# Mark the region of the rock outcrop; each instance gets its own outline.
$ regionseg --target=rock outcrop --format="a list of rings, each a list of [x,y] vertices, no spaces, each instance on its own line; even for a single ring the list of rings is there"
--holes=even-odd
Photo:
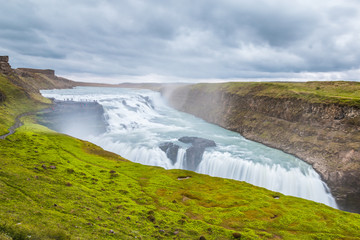
[[[55,76],[55,71],[50,69],[37,69],[23,68],[19,68],[14,71],[17,76],[12,79],[15,84],[24,88],[29,92],[37,92],[41,89],[50,89],[67,88],[71,88],[79,85],[77,84],[79,83],[63,78]]]
[[[196,137],[183,137],[178,140],[181,142],[191,144],[191,148],[190,146],[186,151],[186,154],[185,169],[193,171],[195,171],[200,163],[202,159],[205,149],[205,148],[210,147],[215,147],[216,145],[214,141]]]
[[[0,62],[8,62],[9,61],[9,57],[7,56],[0,56]]]
[[[12,69],[9,63],[8,64],[9,58],[8,56],[0,56],[0,73],[3,74],[7,75],[11,73],[12,71]]]
[[[341,208],[348,211],[360,212],[360,108],[356,106],[327,103],[317,103],[295,98],[281,98],[257,95],[256,92],[244,95],[233,93],[223,90],[207,90],[190,86],[176,89],[168,98],[171,105],[177,109],[197,116],[207,121],[221,126],[230,130],[238,132],[247,138],[287,152],[296,156],[312,165],[320,174],[331,190]]]
[[[199,148],[216,147],[216,143],[212,140],[204,139],[205,138],[193,137],[180,137],[182,138],[178,139],[179,141],[184,143],[188,143],[193,144],[191,145]]]
[[[169,142],[165,142],[160,145],[159,148],[166,153],[167,157],[171,160],[173,165],[176,163],[178,154],[179,146],[173,143]]]
[[[181,143],[191,144],[191,146],[186,149],[186,152],[184,165],[184,169],[195,171],[199,165],[202,160],[203,155],[206,148],[211,147],[216,147],[216,143],[212,140],[196,137],[182,137],[178,139]],[[176,164],[178,152],[180,146],[170,142],[160,144],[159,148],[166,153],[167,157],[172,161],[172,164]]]
[[[30,75],[26,75],[26,73],[41,74],[43,74],[50,77],[55,77],[55,71],[51,69],[40,69],[24,68],[18,68],[18,69],[23,75],[28,76],[32,76]]]

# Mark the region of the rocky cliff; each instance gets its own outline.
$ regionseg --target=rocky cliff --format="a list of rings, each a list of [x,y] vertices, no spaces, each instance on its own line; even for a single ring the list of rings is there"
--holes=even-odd
[[[9,56],[0,56],[0,74],[6,75],[8,79],[12,81],[15,84],[27,90],[25,91],[31,94],[32,93],[38,93],[40,89],[70,88],[77,86],[80,84],[70,80],[63,78],[55,76],[55,71],[50,69],[38,69],[24,68],[12,69],[9,63]],[[0,92],[0,102],[2,95]]]
[[[52,89],[67,88],[71,88],[79,85],[75,82],[64,78],[58,77],[55,75],[55,71],[50,69],[37,69],[23,68],[19,68],[14,71],[12,80],[15,84],[20,86],[26,89],[31,92],[37,92],[41,89]]]
[[[8,63],[9,59],[9,57],[7,56],[0,56],[0,73],[7,75],[11,73],[12,71],[10,64]]]
[[[23,73],[27,73],[42,74],[46,75],[50,77],[55,77],[55,71],[51,69],[39,69],[23,68],[19,68],[17,69]]]
[[[320,174],[331,190],[341,208],[348,211],[360,212],[360,106],[360,100],[355,97],[337,96],[329,97],[326,88],[326,83],[321,83],[321,87],[313,85],[311,92],[302,92],[309,87],[304,82],[291,88],[283,89],[286,84],[246,84],[199,85],[180,87],[170,93],[163,91],[171,105],[182,111],[190,113],[212,123],[240,133],[245,137],[297,156],[312,165]],[[345,87],[347,91],[359,91],[360,97],[360,85],[355,83]],[[294,89],[298,90],[301,84],[305,87],[294,94]],[[331,91],[335,91],[334,83],[330,83]],[[316,91],[320,91],[320,87],[323,91],[316,96]]]

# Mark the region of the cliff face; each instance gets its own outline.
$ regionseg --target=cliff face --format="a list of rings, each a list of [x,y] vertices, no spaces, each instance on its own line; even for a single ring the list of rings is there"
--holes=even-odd
[[[207,121],[237,132],[250,139],[284,151],[297,156],[310,164],[318,171],[330,188],[341,208],[349,211],[360,212],[360,186],[358,182],[360,178],[360,108],[347,104],[312,102],[302,98],[267,96],[263,94],[257,94],[257,90],[253,89],[244,95],[228,91],[224,89],[220,90],[209,89],[205,86],[201,87],[189,87],[176,88],[168,97],[170,104],[180,110],[202,118]]]
[[[27,73],[34,73],[43,74],[51,77],[55,77],[55,71],[51,69],[39,69],[23,68],[18,68],[18,70],[19,70],[24,73],[24,72]]]
[[[41,89],[50,89],[67,88],[71,88],[77,86],[76,82],[71,81],[64,78],[58,77],[55,75],[55,71],[50,69],[44,69],[46,70],[39,69],[19,68],[14,71],[12,80],[15,84],[24,88],[31,92],[37,92]]]

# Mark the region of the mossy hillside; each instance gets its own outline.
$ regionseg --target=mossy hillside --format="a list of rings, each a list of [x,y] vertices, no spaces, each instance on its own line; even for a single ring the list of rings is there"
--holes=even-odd
[[[32,93],[32,94],[27,93],[24,89],[13,84],[8,78],[1,74],[0,75],[0,87],[1,91],[6,97],[5,101],[0,103],[0,111],[1,115],[0,120],[0,135],[6,134],[8,132],[8,128],[15,123],[15,118],[19,115],[26,112],[35,111],[45,107],[47,103],[50,103],[50,100],[44,98],[39,94]]]
[[[135,239],[199,239],[201,235],[208,239],[233,239],[237,232],[245,239],[360,239],[359,215],[342,212],[320,204],[276,193],[241,182],[211,177],[180,170],[167,171],[161,168],[144,166],[130,162],[112,153],[107,152],[92,144],[53,132],[42,126],[33,124],[33,120],[27,117],[24,125],[14,134],[0,141],[0,239]],[[19,109],[27,110],[40,106],[25,96],[23,104],[29,104],[28,108],[19,103]],[[16,91],[14,95],[4,88],[0,88],[2,92],[7,91],[7,98],[12,97],[16,103],[16,96],[23,96]],[[7,102],[8,111],[14,111],[8,101]],[[187,179],[177,180],[183,176],[192,176]],[[0,118],[5,118],[6,114],[1,114]]]
[[[291,98],[300,99],[315,103],[332,103],[344,105],[360,107],[360,82],[332,81],[334,82],[293,82],[295,83],[287,82],[235,82],[212,84],[197,84],[192,87],[200,89],[204,91],[211,92],[220,90],[224,90],[229,93],[236,94],[243,96],[247,95],[256,96],[266,96],[278,98]]]
[[[360,239],[360,216],[336,210],[321,204],[276,193],[242,182],[212,177],[181,170],[166,170],[156,167],[145,166],[130,162],[114,154],[107,152],[92,144],[50,131],[44,127],[32,123],[28,119],[18,131],[4,140],[0,140],[0,158],[2,162],[0,172],[0,235],[22,239],[30,235],[32,239],[135,239],[198,239],[201,235],[208,239],[233,239],[233,233],[240,233],[244,239]],[[178,180],[181,176],[190,176],[190,178]]]

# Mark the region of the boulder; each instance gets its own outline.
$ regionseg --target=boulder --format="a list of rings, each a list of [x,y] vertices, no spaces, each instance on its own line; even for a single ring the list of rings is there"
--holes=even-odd
[[[193,171],[195,171],[200,163],[202,159],[205,148],[201,147],[198,147],[192,146],[186,150],[186,154],[185,169]]]
[[[177,139],[181,142],[191,144],[193,145],[186,150],[186,154],[185,169],[193,171],[195,171],[200,163],[202,159],[205,148],[210,147],[216,147],[216,143],[212,140],[196,137],[183,137],[179,139]]]
[[[210,147],[216,147],[216,143],[212,140],[204,139],[205,138],[193,137],[182,137],[179,139],[177,139],[181,142],[186,143],[190,143],[194,146],[199,147],[205,147],[203,148]]]
[[[186,158],[184,165],[184,168],[188,170],[195,171],[202,160],[203,154],[206,148],[211,147],[216,147],[216,143],[214,141],[202,138],[196,137],[189,137],[185,136],[178,139],[179,141],[188,144],[192,145],[188,148],[187,148],[185,156]],[[169,142],[165,142],[160,144],[159,148],[166,153],[167,157],[171,160],[173,165],[176,163],[178,154],[179,146],[173,143]]]
[[[171,160],[173,165],[176,163],[177,159],[178,152],[179,146],[170,142],[167,142],[160,144],[159,148],[166,153],[167,157]]]

